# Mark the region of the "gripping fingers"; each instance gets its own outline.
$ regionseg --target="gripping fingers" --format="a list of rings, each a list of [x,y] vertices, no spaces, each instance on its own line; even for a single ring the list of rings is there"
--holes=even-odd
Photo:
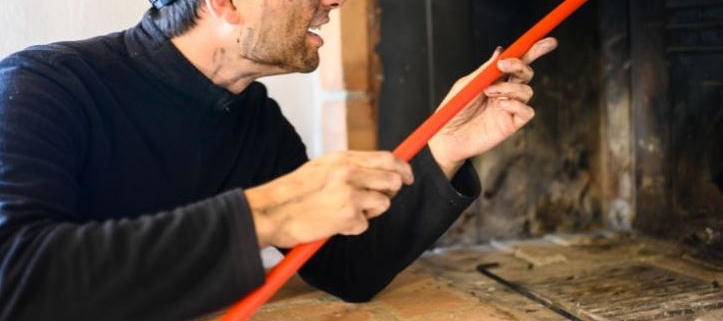
[[[534,44],[525,54],[521,59],[510,59],[500,60],[498,63],[498,68],[504,73],[510,75],[509,82],[516,83],[527,83],[531,81],[534,75],[534,70],[529,65],[542,56],[554,50],[557,46],[557,40],[554,38],[545,38]]]
[[[344,235],[358,235],[362,233],[368,229],[369,225],[369,223],[367,219],[360,215],[360,218],[359,218],[352,223],[351,226],[344,230],[339,233],[339,234]]]
[[[393,172],[363,168],[352,173],[350,179],[353,186],[360,188],[375,191],[385,194],[388,197],[393,197],[401,188],[404,183],[403,177],[397,173]]]
[[[369,227],[369,220],[366,219],[363,214],[360,213],[354,220],[350,222],[349,226],[338,234],[345,235],[358,235],[365,232]]]
[[[502,82],[493,85],[485,89],[485,95],[491,98],[505,98],[517,100],[526,103],[532,99],[534,92],[530,86],[523,84],[519,84],[506,82]]]
[[[512,83],[523,84],[530,82],[534,76],[534,70],[526,63],[522,61],[524,60],[513,58],[508,59],[499,60],[497,64],[501,72],[510,76],[508,81]]]
[[[391,201],[389,197],[382,193],[375,191],[365,190],[360,193],[359,197],[360,201],[360,212],[365,219],[371,219],[379,216],[386,212],[391,205]]]
[[[368,229],[369,224],[368,220],[379,216],[388,210],[391,204],[389,197],[379,192],[367,190],[359,190],[354,201],[356,203],[355,210],[352,217],[348,221],[348,226],[339,233],[343,235],[357,235],[362,233]]]
[[[384,151],[378,151],[376,152],[349,152],[352,161],[364,169],[383,171],[395,173],[401,177],[404,184],[412,184],[414,180],[412,170],[410,165],[396,157],[393,153]]]
[[[535,115],[534,109],[528,106],[521,102],[516,100],[502,98],[497,100],[497,105],[500,109],[504,110],[510,114],[513,120],[515,128],[520,128],[529,122]]]

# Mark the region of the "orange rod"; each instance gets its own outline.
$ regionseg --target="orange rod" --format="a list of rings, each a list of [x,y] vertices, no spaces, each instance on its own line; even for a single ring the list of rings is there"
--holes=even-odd
[[[479,94],[501,76],[501,71],[496,67],[496,60],[486,68],[449,101],[419,127],[392,152],[399,158],[408,162],[419,152],[436,133]],[[256,310],[275,294],[329,239],[325,239],[297,246],[289,252],[283,260],[269,272],[265,284],[249,294],[230,308],[219,321],[233,321],[248,320]],[[584,4],[588,0],[565,0],[502,53],[497,59],[520,58],[538,41],[544,37]]]

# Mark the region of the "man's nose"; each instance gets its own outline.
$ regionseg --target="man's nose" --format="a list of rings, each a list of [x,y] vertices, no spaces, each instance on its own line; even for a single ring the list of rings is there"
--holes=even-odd
[[[324,7],[328,7],[332,9],[338,8],[342,6],[346,1],[347,0],[322,0],[322,6]]]

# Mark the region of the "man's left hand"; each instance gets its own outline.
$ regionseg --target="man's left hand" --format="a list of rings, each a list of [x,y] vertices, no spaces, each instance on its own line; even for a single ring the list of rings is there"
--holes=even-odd
[[[534,93],[531,87],[526,85],[532,80],[534,73],[529,65],[538,58],[554,50],[557,46],[557,41],[553,38],[546,38],[538,42],[520,59],[506,59],[497,61],[497,66],[503,74],[501,80],[487,88],[470,103],[430,140],[429,145],[431,153],[448,178],[452,178],[466,159],[483,153],[491,149],[515,133],[534,117],[534,111],[528,104]],[[444,100],[443,105],[488,66],[496,60],[501,52],[499,48],[486,63],[473,73],[458,80]]]

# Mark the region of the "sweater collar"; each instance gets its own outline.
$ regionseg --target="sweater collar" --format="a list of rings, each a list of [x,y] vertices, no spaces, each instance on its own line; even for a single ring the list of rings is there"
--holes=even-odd
[[[131,61],[156,80],[173,89],[174,93],[186,96],[200,103],[202,107],[220,111],[230,111],[233,106],[244,97],[248,90],[260,84],[255,82],[249,85],[245,91],[237,95],[215,84],[188,61],[169,39],[162,33],[153,20],[152,10],[148,10],[139,25],[128,30],[126,34],[126,41]]]

